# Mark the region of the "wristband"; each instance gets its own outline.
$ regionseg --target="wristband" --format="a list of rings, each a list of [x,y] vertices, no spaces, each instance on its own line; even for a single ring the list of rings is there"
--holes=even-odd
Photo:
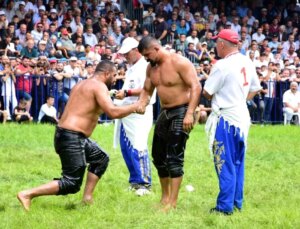
[[[132,90],[127,90],[127,96],[132,96]]]
[[[126,90],[124,90],[124,97],[127,97],[128,95],[128,91]]]

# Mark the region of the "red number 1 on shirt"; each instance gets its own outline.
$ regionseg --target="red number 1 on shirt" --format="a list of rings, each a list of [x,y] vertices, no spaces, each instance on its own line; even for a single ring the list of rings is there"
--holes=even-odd
[[[244,66],[241,70],[241,74],[243,74],[244,80],[243,86],[247,86],[248,84],[246,76],[246,70]]]

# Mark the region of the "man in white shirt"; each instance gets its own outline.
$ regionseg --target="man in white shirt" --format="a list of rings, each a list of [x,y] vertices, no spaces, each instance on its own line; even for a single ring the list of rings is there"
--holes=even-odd
[[[46,103],[42,105],[39,113],[38,120],[40,123],[45,124],[47,123],[56,125],[58,123],[57,114],[56,108],[52,105],[54,105],[54,97],[50,95],[47,98]]]
[[[116,120],[115,131],[115,146],[120,143],[122,154],[130,174],[129,180],[130,186],[130,190],[134,191],[136,195],[141,196],[151,193],[150,192],[152,182],[151,179],[151,168],[149,159],[147,141],[148,143],[148,136],[153,124],[153,105],[155,102],[156,94],[155,92],[148,106],[147,106],[144,114],[132,114],[119,120]],[[145,59],[139,52],[137,49],[139,42],[133,38],[129,37],[124,40],[120,49],[118,52],[124,56],[130,65],[125,75],[125,80],[122,89],[116,92],[115,99],[116,97],[115,103],[122,106],[136,102],[143,88],[146,77],[146,71],[148,63]]]
[[[216,47],[218,54],[222,59],[217,61],[214,65],[204,87],[204,96],[209,99],[212,99],[212,111],[206,123],[206,128],[209,138],[209,147],[214,157],[214,162],[219,181],[219,193],[215,207],[210,210],[211,213],[220,213],[225,215],[229,215],[233,213],[234,207],[241,211],[243,200],[244,172],[244,163],[246,150],[247,138],[250,125],[250,116],[247,108],[246,101],[251,100],[254,96],[261,88],[254,64],[245,56],[238,51],[239,36],[236,32],[230,29],[222,29],[214,39],[217,38]]]
[[[98,45],[98,40],[95,34],[93,34],[93,29],[92,27],[88,27],[86,32],[84,33],[83,34],[83,35],[85,39],[85,44],[87,44],[91,46],[92,47],[94,47],[97,43]]]
[[[287,116],[287,124],[290,124],[292,118],[295,113],[298,113],[300,116],[300,93],[298,90],[297,92],[298,86],[297,82],[291,82],[290,87],[290,89],[286,91],[283,95],[283,102],[284,106],[283,111]],[[298,121],[299,123],[299,120]]]
[[[262,44],[262,43],[266,37],[265,36],[262,32],[263,32],[262,28],[258,28],[256,32],[252,34],[252,40],[256,40],[258,44]]]
[[[197,36],[197,30],[192,30],[191,35],[186,38],[186,41],[189,43],[193,43],[195,48],[199,42],[199,40]]]

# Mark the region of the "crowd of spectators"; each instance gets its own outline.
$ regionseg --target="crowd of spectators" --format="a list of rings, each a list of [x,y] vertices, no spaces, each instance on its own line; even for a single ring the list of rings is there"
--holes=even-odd
[[[282,117],[282,93],[289,88],[289,82],[300,82],[300,33],[298,33],[300,22],[299,14],[300,8],[295,1],[273,0],[239,1],[155,0],[151,1],[145,0],[94,0],[86,1],[64,0],[56,1],[52,0],[20,1],[5,0],[0,2],[0,51],[1,60],[0,65],[2,109],[8,111],[8,119],[13,117],[13,110],[21,99],[26,101],[26,110],[37,120],[39,109],[50,94],[55,98],[55,106],[58,110],[58,118],[61,113],[66,102],[71,89],[79,81],[92,76],[96,65],[102,60],[110,60],[115,63],[119,71],[119,81],[116,87],[120,87],[125,73],[127,64],[123,56],[117,52],[124,38],[133,37],[138,40],[147,35],[152,35],[160,41],[162,45],[171,52],[175,52],[188,58],[194,63],[200,81],[203,85],[210,72],[212,66],[218,59],[215,47],[215,41],[211,38],[224,28],[235,30],[240,35],[239,50],[254,62],[263,87],[262,92],[252,101],[248,101],[249,108],[252,113],[252,118],[261,122],[280,121]],[[202,102],[202,107],[208,107],[207,101]]]

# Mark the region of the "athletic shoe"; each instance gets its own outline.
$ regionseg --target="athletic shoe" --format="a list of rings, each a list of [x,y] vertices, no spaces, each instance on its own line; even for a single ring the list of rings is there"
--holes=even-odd
[[[143,186],[140,187],[140,188],[135,191],[135,194],[138,196],[142,196],[151,194],[150,190]]]
[[[214,213],[222,214],[226,216],[232,215],[233,213],[234,212],[229,212],[221,211],[215,207],[215,208],[210,209],[210,211],[209,211],[211,214]]]
[[[140,188],[142,186],[140,185],[135,183],[131,183],[129,187],[128,186],[128,191],[134,191],[134,192]]]

